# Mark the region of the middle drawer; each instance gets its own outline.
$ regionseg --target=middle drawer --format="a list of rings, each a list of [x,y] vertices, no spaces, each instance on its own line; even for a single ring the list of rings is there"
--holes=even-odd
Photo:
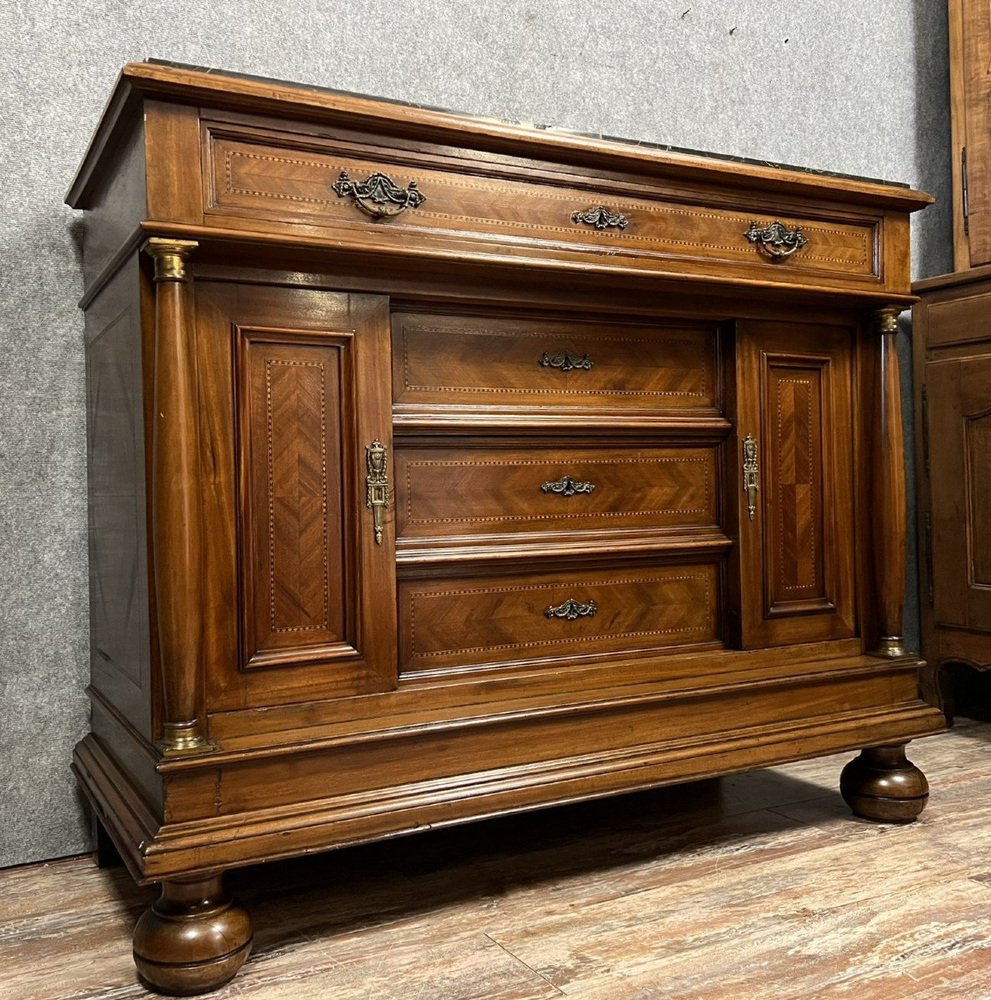
[[[459,539],[509,541],[520,536],[632,531],[660,532],[718,527],[718,445],[608,445],[539,444],[530,447],[468,445],[454,448],[446,441],[444,447],[398,446],[396,453],[396,510],[398,539],[452,541]]]

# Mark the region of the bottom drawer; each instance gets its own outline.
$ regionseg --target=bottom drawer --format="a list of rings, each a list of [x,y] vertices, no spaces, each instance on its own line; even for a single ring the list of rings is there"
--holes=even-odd
[[[499,665],[535,665],[543,661],[580,660],[628,655],[718,641],[718,563],[713,561],[663,566],[527,573],[501,577],[403,581],[400,585],[400,672],[405,673]]]

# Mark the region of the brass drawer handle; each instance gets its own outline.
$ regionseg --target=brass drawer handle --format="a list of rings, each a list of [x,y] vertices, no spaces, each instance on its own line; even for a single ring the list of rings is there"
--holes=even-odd
[[[332,186],[332,190],[341,198],[352,197],[357,207],[377,220],[393,218],[408,208],[417,208],[426,201],[426,197],[418,190],[416,181],[412,179],[406,189],[401,189],[385,174],[376,172],[361,182],[352,181],[347,170],[342,170],[336,183]]]
[[[614,228],[625,229],[629,223],[629,219],[624,215],[611,212],[608,208],[601,206],[590,208],[583,212],[579,211],[574,212],[571,217],[574,223],[588,225],[600,230],[608,228]]]
[[[559,618],[570,620],[575,620],[580,617],[594,617],[598,609],[593,599],[587,603],[582,603],[570,598],[560,605],[548,607],[544,613],[546,619]]]
[[[381,546],[383,535],[383,513],[387,509],[389,500],[389,481],[387,471],[387,450],[377,438],[366,448],[366,507],[372,510],[375,542]]]
[[[590,370],[593,363],[587,354],[577,357],[567,352],[550,355],[545,351],[537,363],[542,367],[547,367],[557,369],[565,372],[573,370]]]
[[[546,482],[540,487],[544,494],[552,493],[568,497],[578,494],[591,494],[595,487],[594,483],[577,481],[568,474],[559,480]]]
[[[787,258],[806,245],[809,241],[800,228],[789,229],[779,221],[775,220],[762,228],[758,222],[752,221],[749,228],[743,235],[761,251],[767,255],[771,261],[777,263]]]
[[[753,435],[747,435],[742,442],[743,460],[742,470],[743,474],[743,490],[748,496],[748,514],[751,521],[755,519],[756,507],[756,495],[759,489],[759,473],[757,443]]]

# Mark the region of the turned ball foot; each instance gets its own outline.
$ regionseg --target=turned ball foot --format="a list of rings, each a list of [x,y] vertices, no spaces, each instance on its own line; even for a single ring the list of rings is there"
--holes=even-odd
[[[249,955],[252,942],[252,929],[249,914],[223,892],[220,876],[193,881],[163,882],[161,896],[139,919],[134,932],[134,959],[141,980],[152,989],[170,995],[194,995],[216,989],[232,979]]]
[[[893,823],[907,823],[917,818],[926,806],[929,795],[929,786],[924,774],[906,758],[903,744],[865,749],[843,769],[840,781],[841,794],[856,815],[875,821]]]

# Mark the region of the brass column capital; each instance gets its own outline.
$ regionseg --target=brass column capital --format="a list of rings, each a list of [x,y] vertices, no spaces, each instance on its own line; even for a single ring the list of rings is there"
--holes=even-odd
[[[154,259],[155,272],[154,277],[156,282],[170,281],[183,282],[190,280],[186,264],[187,257],[200,245],[196,241],[151,237],[144,243],[142,250]]]
[[[904,309],[899,306],[888,306],[875,310],[872,315],[876,331],[882,335],[893,334],[897,334],[897,323],[898,317]]]

